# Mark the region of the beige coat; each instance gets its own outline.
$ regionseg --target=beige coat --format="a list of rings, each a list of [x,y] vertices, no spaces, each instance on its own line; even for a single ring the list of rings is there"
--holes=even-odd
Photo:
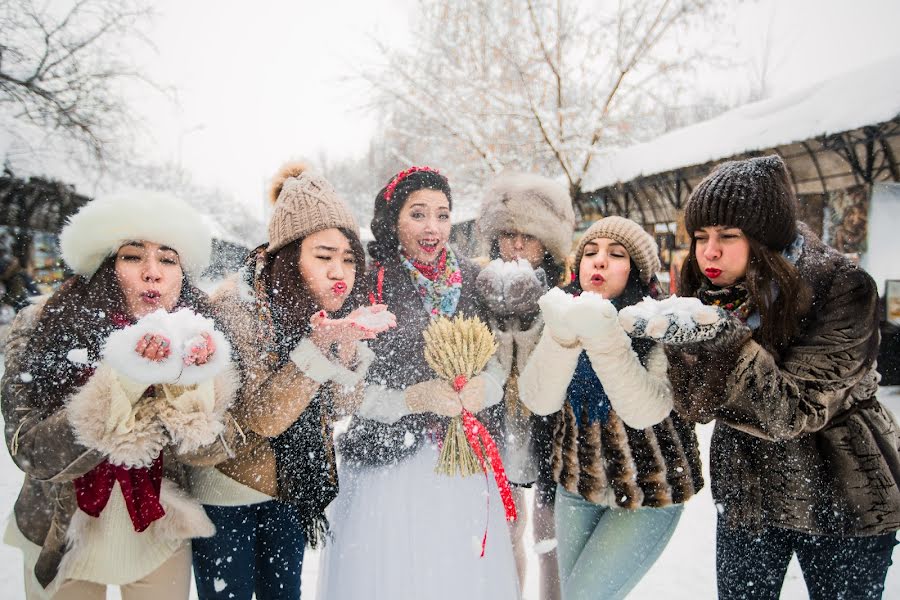
[[[123,388],[115,372],[102,364],[84,385],[67,398],[63,407],[48,414],[47,403],[29,392],[29,375],[23,372],[21,358],[44,305],[39,304],[23,309],[16,318],[5,346],[6,368],[0,385],[6,440],[12,459],[25,473],[25,479],[14,509],[16,523],[23,536],[42,548],[34,570],[37,579],[45,588],[61,583],[54,581],[69,548],[78,541],[77,505],[73,480],[89,472],[111,455],[123,460],[139,460],[163,452],[164,476],[161,502],[167,515],[154,524],[174,540],[212,535],[213,528],[199,504],[184,493],[186,478],[184,464],[212,465],[228,456],[229,428],[209,445],[183,452],[184,446],[174,446],[175,431],[198,433],[198,429],[227,421],[227,409],[234,398],[236,379],[233,369],[224,371],[214,381],[214,406],[209,414],[201,415],[172,409],[171,398],[189,389],[156,388],[153,395],[137,402],[131,415],[112,429],[108,424],[116,418],[115,393]]]

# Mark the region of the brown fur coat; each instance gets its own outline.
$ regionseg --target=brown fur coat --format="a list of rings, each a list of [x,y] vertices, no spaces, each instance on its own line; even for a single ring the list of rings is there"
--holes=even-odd
[[[676,409],[687,419],[703,422],[717,419],[711,450],[712,489],[715,500],[724,507],[724,517],[728,526],[755,529],[772,525],[814,534],[866,537],[900,529],[900,435],[892,415],[876,399],[878,376],[875,370],[878,341],[876,309],[877,290],[870,276],[802,228],[805,243],[795,267],[813,292],[813,301],[797,339],[778,358],[756,341],[739,339],[712,352],[699,348],[690,354],[670,350],[670,379],[673,385]]]

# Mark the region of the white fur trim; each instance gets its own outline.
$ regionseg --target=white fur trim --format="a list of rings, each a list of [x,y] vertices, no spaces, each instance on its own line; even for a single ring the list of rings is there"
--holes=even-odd
[[[405,399],[405,390],[396,390],[380,385],[370,385],[365,388],[364,398],[356,414],[364,418],[388,424],[394,423],[404,416],[411,414]]]
[[[103,359],[117,370],[136,381],[149,384],[167,383],[189,385],[211,379],[228,367],[231,359],[231,345],[222,333],[216,329],[213,321],[198,314],[189,309],[185,308],[171,313],[160,309],[144,317],[134,324],[111,333],[102,350]],[[171,345],[171,354],[163,361],[152,361],[136,353],[135,348],[142,337],[147,334],[159,334],[169,338]],[[216,350],[208,363],[201,365],[184,365],[184,358],[192,346],[199,340],[202,333],[207,333],[212,337]]]
[[[150,401],[133,405],[135,394],[142,394],[146,386],[123,385],[115,371],[109,365],[101,364],[89,380],[66,401],[67,417],[81,445],[103,452],[112,463],[129,467],[148,467],[169,441],[161,423],[156,419],[155,410]]]
[[[351,370],[341,367],[331,380],[345,388],[351,389],[355,387],[362,381],[375,357],[374,352],[363,342],[357,342],[357,357],[358,363],[355,369]]]
[[[512,331],[501,331],[498,325],[492,323],[492,328],[497,345],[497,349],[494,355],[503,369],[507,377],[511,371],[513,355],[513,342],[514,340]]]
[[[334,376],[337,370],[337,365],[327,359],[315,344],[308,338],[304,338],[289,355],[289,357],[303,374],[310,379],[320,384],[324,384]]]
[[[359,364],[355,370],[351,370],[336,362],[329,360],[309,338],[304,338],[288,356],[305,376],[320,384],[332,381],[346,388],[353,388],[362,381],[374,357],[374,353],[363,343],[357,342],[357,353]]]
[[[238,386],[238,377],[233,367],[219,374],[212,382],[208,380],[199,384],[188,386],[162,385],[164,401],[160,402],[159,417],[169,433],[172,441],[177,447],[178,453],[183,454],[191,453],[216,441],[225,429],[226,411],[235,398]]]
[[[574,373],[581,350],[580,346],[568,347],[561,346],[546,328],[542,335],[519,378],[519,392],[523,404],[533,412],[540,415],[548,415],[559,411],[565,400],[568,387]]]
[[[209,265],[211,253],[211,236],[201,214],[183,201],[168,194],[138,190],[92,200],[68,220],[60,235],[60,246],[64,260],[77,273],[90,278],[105,258],[116,253],[123,243],[130,241],[147,241],[171,247],[178,252],[183,269],[195,278]]]

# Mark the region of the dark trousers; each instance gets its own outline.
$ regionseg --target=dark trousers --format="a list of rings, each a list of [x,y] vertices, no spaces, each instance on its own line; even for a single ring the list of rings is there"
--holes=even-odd
[[[250,600],[255,592],[257,600],[296,600],[300,598],[302,564],[306,540],[295,507],[275,500],[258,504],[235,506],[203,506],[216,528],[216,534],[210,538],[197,538],[192,541],[193,564],[199,600]]]
[[[719,516],[716,554],[718,595],[720,599],[778,600],[791,557],[796,552],[811,600],[866,599],[878,599],[882,597],[887,570],[891,564],[892,551],[897,542],[895,533],[864,537],[835,537],[814,535],[770,526],[759,533],[725,527]]]

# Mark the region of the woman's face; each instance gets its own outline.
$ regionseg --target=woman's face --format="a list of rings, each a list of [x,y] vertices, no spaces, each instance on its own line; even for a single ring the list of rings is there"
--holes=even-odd
[[[171,248],[147,241],[131,241],[120,247],[116,254],[115,265],[116,277],[125,297],[126,307],[130,317],[138,319],[160,308],[171,311],[179,301],[183,280],[183,273],[178,253]]]
[[[410,194],[400,212],[398,219],[398,237],[402,250],[407,257],[422,263],[430,264],[436,261],[445,247],[449,238],[451,228],[450,207],[446,195],[441,191],[429,189],[421,189]]]
[[[540,266],[545,255],[545,247],[539,239],[531,235],[516,231],[506,231],[499,233],[498,242],[500,257],[505,261],[512,261],[520,259],[527,260],[534,269]]]
[[[745,277],[749,263],[750,253],[749,241],[740,228],[733,227],[707,226],[694,232],[696,259],[702,273],[715,285],[721,287],[731,285]]]
[[[621,295],[627,284],[631,268],[631,262],[629,253],[621,243],[608,238],[596,238],[585,245],[584,253],[579,265],[579,283],[584,291],[599,293],[606,299],[614,299]]]
[[[356,260],[349,239],[338,229],[332,228],[312,233],[304,238],[300,247],[299,268],[300,274],[311,296],[320,307],[329,312],[339,310],[352,290],[355,282]]]

